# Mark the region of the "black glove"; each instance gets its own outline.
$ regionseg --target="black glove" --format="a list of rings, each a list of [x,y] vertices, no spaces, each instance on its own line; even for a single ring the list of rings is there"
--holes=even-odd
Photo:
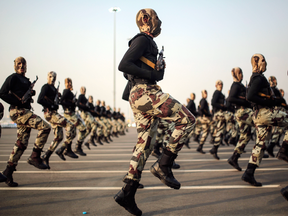
[[[151,80],[155,81],[159,81],[163,79],[164,75],[164,69],[158,71],[156,70],[151,71]]]
[[[35,96],[36,92],[35,90],[31,90],[31,96]]]

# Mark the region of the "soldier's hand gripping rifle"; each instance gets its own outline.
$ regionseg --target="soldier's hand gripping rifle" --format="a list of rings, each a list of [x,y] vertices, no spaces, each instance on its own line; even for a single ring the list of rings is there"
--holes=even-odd
[[[164,69],[165,67],[165,63],[163,53],[164,55],[164,46],[162,46],[162,48],[160,52],[159,51],[159,56],[157,61],[156,64],[156,68],[158,71]]]
[[[28,100],[32,98],[33,94],[33,89],[35,84],[38,79],[38,76],[36,76],[36,78],[31,84],[29,88],[26,92],[21,99],[22,103],[23,104],[27,102]]]
[[[58,86],[56,90],[56,94],[54,99],[54,103],[55,105],[59,105],[59,90],[60,82],[58,82]]]

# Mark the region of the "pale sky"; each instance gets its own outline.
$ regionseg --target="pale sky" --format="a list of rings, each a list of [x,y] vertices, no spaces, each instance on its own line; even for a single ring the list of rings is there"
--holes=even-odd
[[[47,81],[47,73],[54,70],[57,74],[57,84],[60,80],[60,92],[64,91],[64,78],[69,77],[73,80],[74,92],[80,93],[80,87],[85,86],[87,90],[86,96],[91,95],[96,99],[105,100],[107,105],[113,106],[113,54],[114,14],[107,10],[112,7],[118,7],[122,10],[116,13],[116,107],[120,107],[128,119],[131,114],[128,102],[122,100],[122,93],[126,84],[123,74],[117,69],[122,57],[128,48],[128,40],[139,32],[135,19],[137,12],[143,8],[154,8],[162,22],[162,32],[155,40],[159,49],[164,46],[164,54],[167,65],[164,80],[159,83],[164,92],[169,93],[181,103],[186,104],[186,100],[193,91],[196,95],[195,102],[198,106],[202,89],[207,89],[209,104],[215,88],[215,82],[220,79],[224,83],[223,92],[226,96],[233,81],[230,70],[234,67],[242,68],[244,75],[243,84],[248,83],[252,72],[251,60],[252,54],[259,53],[264,55],[268,64],[265,74],[266,78],[272,75],[276,76],[278,83],[278,88],[284,89],[286,101],[288,97],[287,75],[288,65],[288,52],[287,48],[288,30],[288,0],[282,0],[211,0],[195,1],[191,0],[165,1],[141,1],[59,0],[42,1],[38,0],[0,0],[0,84],[2,85],[7,76],[14,73],[13,60],[20,55],[26,58],[28,70],[26,75],[32,82],[38,74],[39,79],[35,85],[36,94],[34,98],[36,102],[41,88]],[[33,107],[36,113],[43,118],[42,107],[34,101]],[[1,100],[5,107],[5,117],[8,113],[8,105]]]

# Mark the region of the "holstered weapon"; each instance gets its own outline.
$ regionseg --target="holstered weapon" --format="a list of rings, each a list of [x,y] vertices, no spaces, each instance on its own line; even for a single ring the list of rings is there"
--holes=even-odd
[[[158,70],[158,71],[164,68],[165,67],[163,53],[164,55],[164,46],[162,46],[162,48],[160,52],[157,60],[156,65],[148,59],[146,57],[142,56],[140,58],[141,61],[149,66],[154,69],[155,69],[155,65],[156,66],[156,70]]]

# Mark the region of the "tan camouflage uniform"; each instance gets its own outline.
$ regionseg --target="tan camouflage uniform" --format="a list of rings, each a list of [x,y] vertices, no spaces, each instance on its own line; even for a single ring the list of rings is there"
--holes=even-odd
[[[30,136],[31,128],[39,130],[34,144],[34,148],[39,149],[43,149],[44,146],[46,142],[51,129],[50,125],[38,116],[29,110],[24,108],[16,109],[18,108],[11,108],[10,111],[10,117],[13,122],[17,124],[17,140],[8,161],[8,164],[13,165],[17,165],[20,158],[24,152],[28,145],[28,143]]]

